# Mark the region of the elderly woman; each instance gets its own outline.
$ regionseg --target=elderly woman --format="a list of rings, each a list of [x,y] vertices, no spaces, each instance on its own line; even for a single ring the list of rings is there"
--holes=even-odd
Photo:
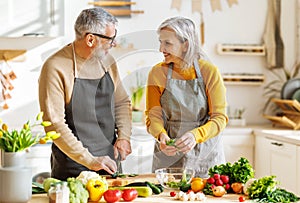
[[[219,134],[225,127],[228,121],[228,118],[225,112],[226,106],[226,90],[218,68],[206,60],[200,48],[199,39],[197,35],[194,23],[189,19],[182,17],[174,17],[164,21],[158,28],[160,47],[160,51],[164,56],[164,61],[154,66],[150,71],[148,77],[146,93],[146,124],[148,132],[158,140],[154,150],[153,165],[153,170],[163,167],[184,167],[194,169],[196,176],[207,177],[209,168],[217,164],[225,163],[222,140]]]

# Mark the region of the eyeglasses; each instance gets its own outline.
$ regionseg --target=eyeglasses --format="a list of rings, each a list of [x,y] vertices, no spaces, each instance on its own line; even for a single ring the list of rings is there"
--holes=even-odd
[[[96,33],[86,33],[86,35],[91,34],[99,37],[102,38],[106,39],[111,40],[110,45],[112,46],[115,40],[117,34],[117,30],[115,30],[115,35],[112,37],[111,37],[104,35]]]

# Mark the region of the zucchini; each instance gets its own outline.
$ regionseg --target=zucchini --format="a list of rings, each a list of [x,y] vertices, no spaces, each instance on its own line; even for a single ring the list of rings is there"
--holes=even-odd
[[[136,189],[138,193],[138,196],[141,197],[148,197],[152,195],[152,189],[150,187],[146,186],[121,186],[117,187],[109,187],[109,189],[114,189],[123,190],[133,188],[131,189]]]
[[[160,194],[162,192],[159,187],[158,187],[154,184],[150,182],[146,181],[145,183],[151,188],[153,193],[156,194]]]
[[[155,184],[155,186],[159,188],[161,191],[162,193],[164,190],[164,189],[162,185],[160,184]]]

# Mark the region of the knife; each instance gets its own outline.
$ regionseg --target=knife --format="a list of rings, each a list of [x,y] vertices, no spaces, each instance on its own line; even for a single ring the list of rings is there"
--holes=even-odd
[[[117,171],[113,174],[111,174],[112,179],[113,178],[116,178],[120,176],[120,175],[124,175],[122,173],[121,161],[121,157],[119,153],[118,156],[116,160],[117,167]]]
[[[121,160],[121,156],[119,152],[116,162],[117,166],[117,171],[119,174],[122,173]]]

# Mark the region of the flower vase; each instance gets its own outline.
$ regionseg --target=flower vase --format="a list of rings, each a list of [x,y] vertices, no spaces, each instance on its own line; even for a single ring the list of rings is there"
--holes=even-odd
[[[23,167],[25,166],[26,156],[26,151],[14,152],[6,152],[2,151],[1,156],[1,163],[2,167]]]
[[[1,165],[0,172],[0,203],[27,203],[31,199],[32,193],[32,172],[31,168],[26,167],[26,151],[16,152],[7,152],[1,151]]]

